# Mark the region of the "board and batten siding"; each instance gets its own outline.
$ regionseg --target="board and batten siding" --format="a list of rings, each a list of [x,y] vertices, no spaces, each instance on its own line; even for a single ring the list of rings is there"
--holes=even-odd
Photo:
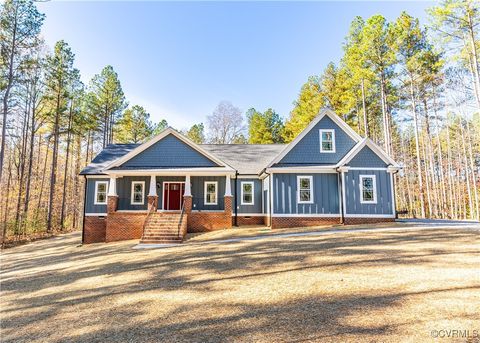
[[[273,206],[274,214],[323,214],[340,215],[339,200],[338,174],[334,173],[302,174],[273,174]],[[313,204],[297,204],[297,176],[313,176]]]
[[[349,170],[345,175],[346,215],[352,215],[356,214],[365,215],[394,215],[392,207],[392,194],[390,174],[385,170],[369,170],[367,168],[364,170]],[[360,175],[376,175],[377,204],[362,204],[360,200]]]
[[[329,164],[334,164],[338,162],[353,148],[356,143],[348,134],[327,116],[325,116],[282,158],[276,166],[308,165]],[[335,129],[335,153],[320,152],[320,129]]]
[[[237,212],[239,215],[243,213],[250,214],[262,213],[262,180],[253,178],[245,179],[247,178],[241,178],[237,180],[236,195],[235,192],[235,181],[236,180],[232,179],[232,193],[236,196]],[[254,186],[254,205],[241,205],[241,198],[242,182],[253,182]]]
[[[109,179],[107,178],[88,178],[86,181],[86,192],[85,209],[85,213],[90,214],[96,213],[103,214],[107,213],[107,205],[94,205],[95,199],[95,181],[105,181],[108,183]],[[107,193],[108,191],[108,185],[107,186]]]
[[[199,152],[183,142],[173,135],[171,133],[148,148],[124,163],[116,169],[129,168],[155,168],[196,167],[217,167],[217,164]]]

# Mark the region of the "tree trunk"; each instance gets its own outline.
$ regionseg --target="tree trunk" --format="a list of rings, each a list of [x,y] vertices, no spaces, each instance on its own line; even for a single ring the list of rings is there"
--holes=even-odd
[[[419,193],[421,208],[421,217],[425,219],[425,207],[424,192],[424,188],[422,176],[422,172],[420,154],[419,132],[418,117],[416,109],[416,101],[415,99],[413,77],[410,74],[410,91],[412,106],[412,112],[414,120],[415,145],[416,147],[417,168],[419,187]]]
[[[58,154],[59,137],[60,103],[60,90],[57,95],[57,99],[56,108],[53,137],[54,141],[53,143],[52,160],[52,164],[50,180],[50,188],[48,209],[47,226],[47,232],[51,232],[52,228],[52,222],[54,205],[54,201],[56,181],[56,174]]]
[[[61,219],[60,223],[62,231],[65,227],[64,223],[65,217],[65,207],[66,199],[68,167],[70,150],[71,133],[71,129],[73,114],[73,101],[72,99],[70,106],[68,125],[67,134],[67,142],[66,151],[65,166],[63,184],[62,204],[61,207]]]
[[[368,123],[366,107],[365,88],[364,84],[364,80],[363,77],[361,82],[362,100],[363,115],[364,133],[365,137],[368,137],[369,135]]]

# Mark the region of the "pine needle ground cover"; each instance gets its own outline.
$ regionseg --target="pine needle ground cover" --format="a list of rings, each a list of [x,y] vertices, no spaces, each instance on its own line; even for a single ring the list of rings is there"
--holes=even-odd
[[[267,342],[429,342],[458,329],[457,337],[439,341],[452,342],[478,341],[480,329],[480,244],[479,231],[468,227],[423,230],[403,227],[391,232],[344,232],[325,235],[275,238],[218,244],[200,244],[149,250],[133,250],[134,242],[78,246],[81,235],[74,233],[6,250],[2,254],[1,279],[1,342],[222,342],[226,341]]]

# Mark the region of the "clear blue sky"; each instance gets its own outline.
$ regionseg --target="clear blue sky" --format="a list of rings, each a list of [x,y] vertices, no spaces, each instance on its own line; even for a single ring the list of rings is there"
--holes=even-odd
[[[342,45],[352,19],[357,15],[365,17],[380,13],[392,21],[404,10],[417,17],[424,23],[426,19],[425,9],[432,6],[434,2],[306,2],[302,3],[284,2],[190,2],[182,3],[159,2],[47,2],[38,4],[39,9],[47,15],[42,34],[51,48],[57,40],[65,39],[76,55],[75,65],[81,72],[85,84],[106,65],[111,64],[119,75],[127,100],[132,104],[143,105],[156,121],[164,118],[173,126],[180,129],[205,120],[220,100],[228,100],[245,111],[252,106],[263,111],[272,106],[283,118],[288,115],[302,85],[310,75],[319,75],[330,61],[338,61],[342,54]]]

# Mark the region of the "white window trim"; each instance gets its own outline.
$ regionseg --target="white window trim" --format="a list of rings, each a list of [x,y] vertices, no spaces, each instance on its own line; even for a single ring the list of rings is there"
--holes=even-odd
[[[321,129],[319,130],[320,140],[320,152],[323,153],[334,153],[336,152],[335,135],[335,130],[333,129]],[[323,150],[322,138],[324,131],[325,133],[329,132],[332,133],[332,150]]]
[[[95,181],[95,185],[94,200],[94,205],[106,205],[108,201],[108,191],[109,181]],[[105,202],[99,202],[97,201],[98,189],[98,185],[100,184],[105,184],[106,186]]]
[[[313,176],[309,175],[310,176],[303,175],[299,176],[297,176],[297,204],[312,204],[314,203],[313,188]],[[306,178],[310,180],[310,200],[308,201],[301,201],[300,198],[300,180]]]
[[[241,185],[241,205],[254,205],[255,202],[254,197],[254,182],[248,181],[250,182],[243,182],[242,180]],[[244,191],[243,184],[251,184],[252,194],[252,202],[250,203],[244,202],[244,197],[243,199]]]
[[[205,181],[204,184],[204,205],[218,205],[218,182],[216,181]],[[215,186],[215,202],[207,202],[207,188],[209,184],[214,184]]]
[[[359,175],[359,183],[360,199],[360,203],[365,204],[377,204],[377,190],[376,175]],[[366,178],[372,178],[373,182],[373,200],[364,200],[363,197],[363,188],[362,190],[363,184],[363,179],[365,179]]]
[[[145,181],[132,181],[131,186],[131,205],[144,205],[145,201]],[[141,184],[142,186],[142,201],[140,202],[135,202],[134,199],[134,186],[137,184]]]

